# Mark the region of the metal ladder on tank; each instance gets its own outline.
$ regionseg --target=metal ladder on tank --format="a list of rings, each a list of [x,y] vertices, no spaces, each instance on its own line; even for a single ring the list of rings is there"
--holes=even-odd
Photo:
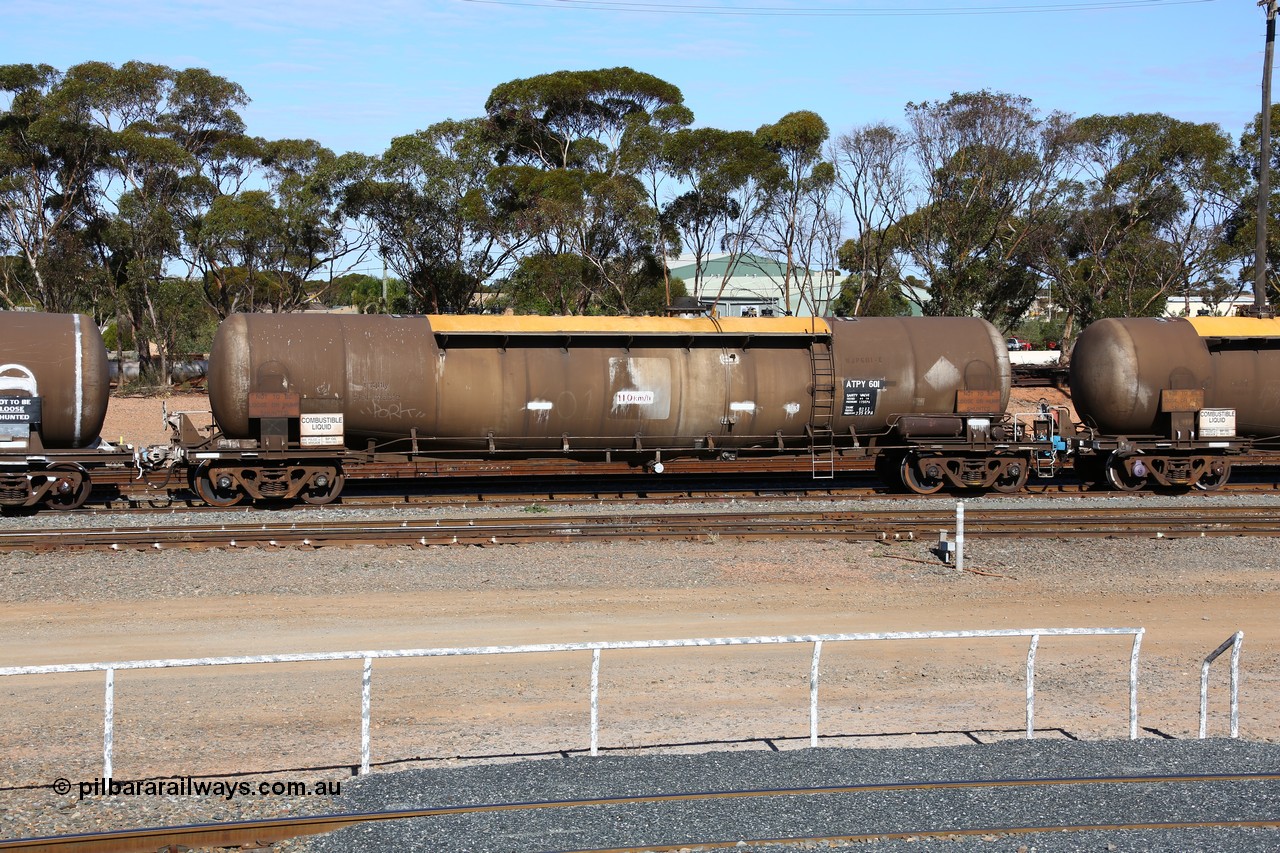
[[[835,400],[834,367],[830,342],[815,341],[810,348],[813,380],[813,399],[811,419],[808,427],[811,443],[811,470],[813,479],[833,479],[835,454],[833,425]]]

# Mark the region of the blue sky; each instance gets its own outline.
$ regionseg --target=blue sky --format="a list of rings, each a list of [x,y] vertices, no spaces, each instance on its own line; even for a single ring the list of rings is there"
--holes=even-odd
[[[498,83],[557,70],[627,65],[678,85],[700,126],[752,130],[798,108],[823,115],[835,135],[867,122],[901,122],[904,105],[984,88],[1027,96],[1041,109],[1080,114],[1157,111],[1185,120],[1217,123],[1235,138],[1259,110],[1265,20],[1254,0],[970,0],[650,0],[383,0],[284,2],[133,0],[127,3],[4,0],[0,62],[43,62],[62,69],[88,59],[119,63],[134,59],[180,67],[205,67],[242,85],[253,100],[245,115],[251,133],[269,138],[310,137],[337,151],[381,152],[392,138],[446,119],[481,115],[488,93]],[[1016,11],[1077,6],[1058,12]],[[865,14],[880,9],[913,14]]]

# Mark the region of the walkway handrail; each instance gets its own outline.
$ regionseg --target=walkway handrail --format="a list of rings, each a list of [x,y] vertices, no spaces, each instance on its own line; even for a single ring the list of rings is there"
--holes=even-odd
[[[1199,739],[1205,739],[1207,726],[1208,685],[1210,665],[1229,648],[1233,649],[1230,664],[1230,738],[1237,738],[1239,734],[1239,664],[1240,650],[1244,636],[1243,631],[1237,631],[1204,659],[1201,669],[1200,692]]]
[[[1129,706],[1130,740],[1138,737],[1138,660],[1144,628],[1036,628],[947,631],[857,633],[575,643],[303,653],[196,658],[183,658],[7,667],[0,667],[0,676],[40,675],[102,671],[106,673],[104,712],[103,779],[111,779],[113,770],[114,688],[116,671],[188,667],[361,660],[361,775],[369,772],[372,661],[378,659],[441,657],[588,651],[592,652],[590,687],[590,755],[598,755],[599,707],[599,672],[601,651],[810,643],[814,646],[810,669],[810,746],[818,746],[818,699],[820,654],[824,643],[840,642],[1031,637],[1027,660],[1026,719],[1027,739],[1034,739],[1034,663],[1040,637],[1133,635],[1129,674]]]

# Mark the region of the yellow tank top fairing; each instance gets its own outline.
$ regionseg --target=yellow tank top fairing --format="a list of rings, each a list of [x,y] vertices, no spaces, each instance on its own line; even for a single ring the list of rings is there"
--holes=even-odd
[[[830,336],[830,327],[824,319],[807,317],[743,318],[695,318],[505,315],[428,315],[431,328],[436,334],[494,334],[559,335],[564,334],[601,335],[616,334],[639,335],[661,335],[684,334],[709,335],[720,333],[757,336],[800,335]]]
[[[1199,336],[1207,338],[1280,338],[1280,319],[1253,318],[1247,317],[1196,317],[1188,319]]]

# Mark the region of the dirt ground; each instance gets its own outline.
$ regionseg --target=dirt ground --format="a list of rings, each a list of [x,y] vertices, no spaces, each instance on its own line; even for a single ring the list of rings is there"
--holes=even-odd
[[[412,549],[383,548],[0,557],[0,580],[11,594],[0,616],[0,665],[327,651],[827,633],[1063,627],[1143,627],[1141,721],[1144,736],[1196,736],[1199,660],[1236,629],[1246,631],[1243,736],[1261,740],[1277,737],[1280,645],[1274,624],[1280,590],[1268,540],[1185,540],[1144,542],[1062,541],[1008,547],[971,541],[968,563],[991,574],[960,573],[936,563],[922,543],[688,543]],[[359,757],[360,663],[342,663],[117,673],[115,722],[116,777],[127,778],[353,765]],[[588,746],[589,653],[377,662],[373,682],[373,761],[391,769],[411,760],[580,750]],[[1024,722],[1026,639],[827,643],[822,657],[821,730],[827,744],[920,745],[1019,735]],[[731,749],[742,739],[769,739],[782,748],[804,746],[808,730],[809,643],[792,646],[605,652],[602,666],[601,745],[610,750],[672,744]],[[0,786],[101,775],[102,674],[5,678],[0,693]],[[1127,737],[1129,637],[1043,639],[1037,656],[1037,724],[1042,736]],[[1212,734],[1226,734],[1226,670],[1221,663],[1213,679]],[[64,591],[51,594],[42,573],[56,573]]]
[[[1057,627],[1142,627],[1142,736],[1196,736],[1200,659],[1238,628],[1248,634],[1241,734],[1256,740],[1277,738],[1280,640],[1274,629],[1280,586],[1270,539],[970,542],[970,564],[988,574],[960,573],[937,562],[924,543],[731,542],[417,549],[383,548],[0,556],[0,665],[326,651],[826,633]],[[360,663],[117,673],[115,733],[117,779],[354,765],[359,759]],[[588,745],[590,654],[568,654],[377,662],[373,682],[373,762],[390,770],[413,761],[580,750]],[[828,644],[823,652],[820,729],[825,742],[871,746],[946,743],[1019,736],[1024,725],[1026,639]],[[686,748],[790,748],[807,745],[810,645],[604,653],[600,743],[608,751],[684,743]],[[102,772],[102,674],[0,679],[0,786],[43,784],[54,778],[92,779]],[[1037,728],[1044,737],[1127,737],[1129,637],[1042,639],[1037,663]],[[113,401],[111,428],[134,436],[159,419],[156,400]],[[1226,733],[1225,666],[1214,671],[1211,734]],[[168,408],[203,408],[198,398],[170,398]],[[1029,405],[1052,392],[1036,388],[1018,394]]]
[[[101,435],[107,440],[145,446],[168,443],[169,431],[164,422],[164,411],[171,413],[186,411],[208,413],[209,403],[207,394],[184,393],[165,396],[111,396]]]

